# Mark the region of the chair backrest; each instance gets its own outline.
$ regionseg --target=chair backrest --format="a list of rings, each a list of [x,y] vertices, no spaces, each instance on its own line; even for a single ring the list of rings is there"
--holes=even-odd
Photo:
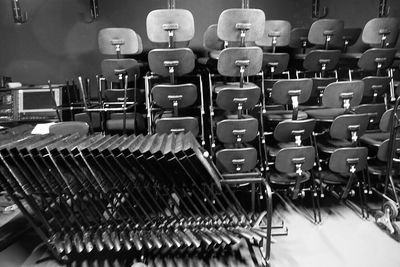
[[[89,126],[86,122],[78,121],[67,121],[63,122],[59,122],[54,124],[49,127],[49,134],[62,135],[78,133],[79,133],[79,136],[86,136],[89,132]]]
[[[203,46],[206,50],[211,51],[217,50],[222,50],[224,47],[224,41],[218,38],[217,31],[217,24],[211,24],[206,30],[203,35]]]
[[[251,117],[247,118],[237,119],[225,119],[217,123],[216,130],[216,134],[219,141],[226,144],[240,143],[244,143],[249,142],[253,140],[257,137],[258,129],[258,119]]]
[[[369,114],[345,114],[339,116],[335,118],[330,127],[329,132],[331,138],[336,139],[343,140],[347,140],[355,142],[364,134],[368,127],[369,121]]]
[[[267,20],[265,22],[264,33],[261,39],[256,41],[256,45],[266,47],[281,47],[288,46],[290,41],[291,25],[289,21],[283,20]]]
[[[181,76],[192,72],[195,66],[195,56],[192,50],[188,48],[174,48],[172,49],[154,49],[149,52],[148,57],[148,61],[150,70],[156,74],[161,76],[166,77],[170,75],[169,66],[174,66],[174,76]]]
[[[311,26],[309,31],[308,38],[309,42],[315,45],[326,45],[327,41],[329,43],[329,47],[326,47],[327,50],[330,47],[342,47],[343,45],[342,35],[344,27],[344,23],[342,20],[334,19],[321,19],[314,22]]]
[[[195,136],[197,136],[199,132],[199,128],[198,121],[196,118],[192,117],[170,117],[168,118],[161,118],[157,120],[156,119],[155,128],[155,132],[160,134],[167,133],[165,134],[176,133],[174,134],[191,132]]]
[[[371,97],[369,96],[374,96],[374,95],[378,97],[384,95],[385,93],[389,93],[390,83],[391,81],[391,77],[370,76],[367,76],[362,79],[364,82],[364,96]]]
[[[272,88],[271,97],[274,103],[283,105],[290,104],[293,96],[298,96],[298,103],[302,103],[306,102],[309,98],[311,93],[312,85],[312,80],[307,78],[302,79],[290,80],[280,80],[275,83]]]
[[[245,34],[245,41],[256,41],[261,39],[264,33],[265,21],[265,13],[260,9],[251,9],[233,8],[224,10],[220,15],[218,20],[217,33],[220,40],[231,42],[237,42],[241,41],[241,32],[243,31]]]
[[[392,114],[394,109],[392,108],[388,110],[382,115],[379,125],[379,127],[382,132],[389,132],[390,130],[391,125],[392,121]],[[400,117],[400,110],[398,110],[396,111],[397,117]]]
[[[329,169],[336,173],[346,174],[350,174],[351,168],[353,166],[356,172],[363,170],[367,167],[367,163],[368,149],[365,147],[347,147],[345,148],[339,148],[334,151],[331,156],[329,160]]]
[[[357,106],[353,109],[356,114],[368,114],[369,118],[369,128],[378,128],[378,126],[382,117],[386,110],[386,106],[385,103],[380,103],[376,104],[372,103],[373,104],[364,104]]]
[[[98,44],[100,52],[105,55],[116,55],[118,52],[122,55],[131,55],[140,54],[143,50],[142,40],[138,34],[134,30],[127,28],[105,28],[100,30],[98,34]]]
[[[307,71],[320,72],[325,68],[326,72],[332,70],[336,68],[339,62],[341,51],[339,50],[311,50],[306,56],[303,62],[303,66]]]
[[[287,70],[288,65],[290,57],[291,56],[287,53],[263,53],[263,69],[267,69],[270,71],[273,66],[274,70],[274,74],[280,74],[285,71]]]
[[[263,53],[261,48],[257,47],[230,47],[221,51],[218,62],[217,68],[219,73],[224,76],[233,77],[240,77],[240,68],[242,65],[245,67],[244,72],[244,76],[253,76],[257,74],[261,71],[263,58]]]
[[[275,127],[273,135],[275,140],[279,142],[288,142],[299,141],[295,138],[299,137],[301,142],[306,139],[310,138],[313,131],[316,123],[315,119],[306,119],[304,120],[286,120],[279,122],[277,126]]]
[[[168,43],[171,41],[170,37],[169,32],[172,32],[173,36],[173,42],[181,42],[190,41],[194,36],[195,31],[194,20],[192,13],[188,10],[182,9],[158,9],[150,12],[147,17],[146,22],[146,28],[148,37],[151,42],[158,43]]]
[[[342,33],[342,37],[343,41],[345,47],[350,46],[355,44],[360,36],[362,32],[362,29],[360,28],[344,28]]]
[[[257,161],[257,153],[256,149],[252,147],[246,148],[237,148],[223,149],[216,152],[216,165],[220,172],[225,173],[230,173],[247,172],[251,171],[256,167]]]
[[[358,81],[342,81],[329,84],[325,89],[323,94],[322,101],[322,106],[329,108],[342,108],[349,109],[356,106],[360,104],[362,99],[364,87],[364,82],[360,80]]]
[[[307,171],[313,168],[315,160],[315,148],[311,146],[303,146],[301,147],[296,147],[284,148],[278,151],[276,156],[275,163],[275,167],[279,172],[286,173],[295,173],[300,167],[302,171]]]
[[[309,28],[296,27],[291,30],[289,46],[293,48],[306,48],[311,46],[310,42],[308,40]]]
[[[101,63],[101,68],[103,77],[109,82],[116,82],[120,81],[119,75],[123,76],[128,75],[128,81],[133,81],[135,78],[140,76],[140,64],[134,59],[123,58],[125,59],[104,59]]]
[[[325,89],[329,84],[337,81],[337,79],[333,77],[323,78],[312,78],[313,83],[311,95],[312,97],[316,97],[323,93],[323,92]]]
[[[196,102],[197,98],[197,88],[194,84],[189,83],[185,84],[158,84],[153,87],[151,91],[155,104],[163,108],[172,109],[176,104],[176,108],[183,108],[188,107],[192,105]]]
[[[238,111],[239,102],[242,106],[243,110],[252,109],[258,103],[260,98],[261,92],[260,88],[257,86],[253,86],[246,88],[229,88],[229,84],[227,87],[220,90],[218,94],[216,99],[216,103],[218,107],[228,111],[234,112]]]
[[[108,89],[104,90],[104,98],[105,102],[122,102],[124,101],[125,93],[125,89]],[[129,102],[133,102],[135,97],[134,95],[136,89],[132,88],[127,88],[126,93],[126,97],[127,97],[126,101]]]
[[[392,63],[394,59],[397,49],[393,48],[371,48],[369,49],[363,53],[358,61],[358,65],[362,70],[369,71],[376,71],[378,67],[378,64],[381,64],[380,69],[386,69],[391,66]]]
[[[390,17],[382,17],[380,18],[375,18],[368,21],[364,27],[362,34],[362,41],[366,44],[377,47],[376,46],[385,47],[392,47],[396,44],[400,25],[398,18]]]
[[[388,161],[388,157],[390,140],[388,139],[387,138],[379,147],[377,153],[377,158],[381,161],[386,162]],[[397,153],[397,157],[399,156],[400,144],[400,138],[396,138],[396,140],[394,140],[394,144],[395,156]]]

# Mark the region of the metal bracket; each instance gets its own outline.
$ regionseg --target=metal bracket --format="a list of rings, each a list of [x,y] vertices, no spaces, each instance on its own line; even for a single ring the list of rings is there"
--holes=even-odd
[[[388,4],[388,0],[379,0],[379,8],[378,17],[387,17],[389,15],[390,7]]]
[[[91,23],[95,21],[99,15],[99,13],[98,0],[89,0],[90,8],[91,17],[90,20],[86,21],[87,23]]]
[[[22,12],[21,9],[19,0],[11,0],[12,10],[14,22],[16,24],[22,24],[27,22],[28,17],[27,12]]]
[[[320,0],[312,0],[312,18],[320,19],[325,18],[328,14],[328,9],[327,7],[323,7],[323,11],[321,15],[320,12]]]

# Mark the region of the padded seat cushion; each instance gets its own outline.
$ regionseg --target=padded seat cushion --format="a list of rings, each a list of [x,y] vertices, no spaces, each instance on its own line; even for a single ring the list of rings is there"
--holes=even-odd
[[[218,94],[221,90],[226,89],[248,89],[259,88],[256,84],[252,83],[244,83],[242,88],[238,87],[240,86],[239,82],[229,82],[224,84],[222,83],[217,84],[214,88],[214,92]]]
[[[321,108],[319,109],[313,109],[303,111],[305,112],[312,118],[314,118],[318,120],[334,120],[336,117],[345,113],[345,109],[341,108]]]
[[[345,184],[348,182],[348,178],[345,177],[338,174],[333,173],[328,171],[321,171],[319,175],[321,182],[323,182],[327,184],[331,184],[336,185]]]
[[[94,129],[99,129],[100,127],[100,113],[96,112],[92,112],[91,115],[91,120],[90,120],[89,115],[85,112],[83,113],[78,113],[74,115],[75,122],[76,121],[81,121],[90,124],[90,121],[91,121],[93,130]]]
[[[284,148],[294,147],[298,147],[297,146],[294,142],[280,142],[275,145],[277,146],[269,146],[267,147],[269,156],[273,157],[277,157],[276,156],[278,152],[279,151]]]
[[[378,147],[386,140],[390,138],[390,133],[386,132],[376,132],[374,133],[367,133],[360,137],[360,141],[364,144],[365,144]]]
[[[343,147],[347,147],[352,146],[351,142],[346,140],[327,139],[325,142],[319,142],[318,145],[318,149],[323,152],[326,153],[330,154],[334,152],[335,149]]]
[[[296,180],[297,174],[295,173],[291,173],[285,174],[272,171],[270,177],[269,176],[271,184],[286,185],[294,185],[296,184]],[[301,178],[300,183],[303,183],[309,180],[310,178],[310,173],[308,172],[303,172],[303,174]]]
[[[292,119],[292,113],[294,113],[290,110],[267,110],[263,115],[267,120],[274,121],[282,121],[288,119]],[[298,113],[298,120],[306,119],[308,117],[307,113],[300,111]]]
[[[107,120],[106,123],[106,127],[109,131],[122,130],[123,128],[123,119],[114,119],[110,120]],[[126,126],[125,124],[126,130],[134,130],[135,128],[135,120],[133,119],[126,119]]]

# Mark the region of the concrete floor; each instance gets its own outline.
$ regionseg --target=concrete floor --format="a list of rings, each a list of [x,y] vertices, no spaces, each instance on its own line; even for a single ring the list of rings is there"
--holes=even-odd
[[[363,219],[356,213],[344,205],[322,206],[322,224],[318,225],[314,225],[301,214],[300,214],[287,205],[284,207],[278,207],[275,211],[274,217],[283,219],[289,230],[288,236],[283,236],[275,237],[276,241],[272,246],[271,267],[345,267],[374,267],[378,266],[393,267],[400,267],[400,244],[387,235],[386,233],[377,227],[372,216],[367,219]]]
[[[374,267],[378,266],[391,267],[400,267],[400,245],[375,225],[373,216],[366,220],[362,218],[353,211],[340,204],[323,206],[322,211],[323,223],[319,225],[314,225],[290,206],[276,206],[274,213],[274,222],[283,219],[289,230],[288,235],[274,237],[275,241],[272,245],[271,267],[354,267]],[[37,260],[43,258],[43,254],[39,250],[32,253],[35,244],[39,242],[32,233],[26,233],[19,241],[0,253],[0,267],[29,266],[59,266],[56,262],[49,260],[36,265]],[[95,265],[98,266],[114,266],[113,263]]]

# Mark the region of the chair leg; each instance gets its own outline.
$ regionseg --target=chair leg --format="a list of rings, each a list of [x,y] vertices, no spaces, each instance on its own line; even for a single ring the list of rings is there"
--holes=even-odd
[[[321,223],[322,219],[321,218],[320,205],[317,187],[315,180],[315,177],[313,171],[311,174],[312,183],[311,186],[311,194],[313,209],[314,216],[314,220],[315,224],[317,224]]]

